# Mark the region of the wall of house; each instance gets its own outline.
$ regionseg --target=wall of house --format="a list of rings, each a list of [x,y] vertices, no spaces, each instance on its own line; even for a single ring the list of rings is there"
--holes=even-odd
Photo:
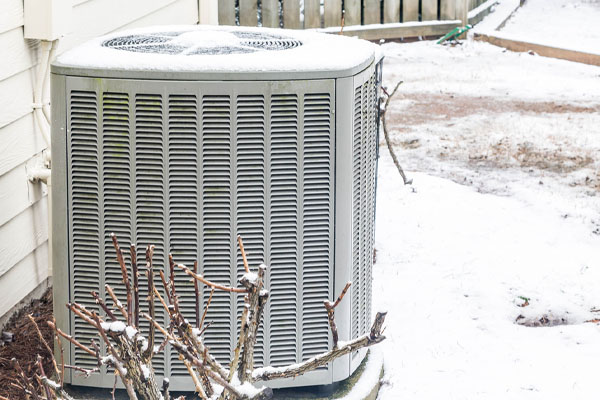
[[[48,211],[46,189],[42,183],[32,184],[27,180],[27,171],[39,158],[46,145],[34,122],[32,102],[39,57],[39,41],[23,39],[23,0],[1,0],[0,5],[0,327],[3,320],[17,304],[31,293],[47,284],[48,276]],[[194,24],[198,22],[198,0],[73,0],[73,7],[71,33],[59,41],[58,54],[63,52],[93,37],[126,28],[161,24]]]

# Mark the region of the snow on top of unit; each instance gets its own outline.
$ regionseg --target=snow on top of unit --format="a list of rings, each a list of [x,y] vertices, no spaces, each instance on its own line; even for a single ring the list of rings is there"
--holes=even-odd
[[[70,67],[140,71],[191,72],[265,72],[330,71],[350,69],[372,60],[377,53],[378,46],[367,41],[338,35],[326,34],[310,31],[226,26],[210,26],[181,25],[177,26],[157,26],[118,32],[91,40],[59,56],[56,62],[60,65]]]

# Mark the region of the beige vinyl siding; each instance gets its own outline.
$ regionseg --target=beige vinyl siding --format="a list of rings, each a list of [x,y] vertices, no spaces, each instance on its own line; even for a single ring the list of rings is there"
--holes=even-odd
[[[1,0],[0,5],[0,96],[0,318],[23,298],[48,278],[48,211],[45,185],[28,183],[27,170],[39,157],[46,146],[35,124],[32,111],[33,93],[39,56],[39,41],[23,39],[23,0]],[[73,9],[71,33],[61,40],[58,49],[59,54],[91,38],[111,32],[131,27],[173,24],[196,24],[198,17],[198,0],[73,0]]]

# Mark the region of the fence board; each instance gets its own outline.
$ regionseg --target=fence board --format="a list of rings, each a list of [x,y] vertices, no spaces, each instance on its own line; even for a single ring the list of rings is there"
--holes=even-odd
[[[456,1],[454,0],[441,0],[440,5],[440,19],[443,20],[452,20],[456,18],[456,8],[455,10]]]
[[[365,25],[370,24],[377,24],[381,23],[380,12],[380,0],[363,0],[363,20]]]
[[[437,9],[438,5],[437,0],[422,0],[422,16],[421,20],[424,21],[428,21],[437,20]]]
[[[219,0],[218,11],[218,17],[219,25],[235,25],[235,0]]]
[[[384,0],[384,23],[395,23],[400,22],[400,0]]]
[[[403,22],[418,21],[419,5],[419,0],[403,0],[402,5],[402,10]]]
[[[300,15],[299,0],[283,0],[283,22],[284,28],[289,29],[297,29],[301,28],[300,21]]]
[[[257,0],[239,0],[239,18],[241,26],[258,26],[257,7]]]
[[[266,27],[279,28],[279,2],[276,0],[262,0],[261,6],[262,22],[262,27]]]
[[[304,0],[304,28],[321,28],[320,13],[320,0]]]
[[[342,0],[328,0],[324,2],[324,23],[325,27],[336,26],[341,26],[342,8]]]
[[[344,5],[345,9],[344,18],[346,26],[355,25],[361,25],[361,0],[345,0]]]

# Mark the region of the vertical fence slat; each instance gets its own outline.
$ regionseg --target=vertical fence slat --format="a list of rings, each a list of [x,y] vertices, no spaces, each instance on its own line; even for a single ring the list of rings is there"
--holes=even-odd
[[[267,27],[278,28],[279,26],[279,2],[276,0],[262,0],[261,6],[262,24],[263,27]]]
[[[468,22],[469,0],[456,0],[455,9],[455,19],[461,20],[462,25],[465,26]]]
[[[304,28],[321,28],[320,17],[320,0],[304,0]]]
[[[324,3],[324,23],[325,27],[336,26],[341,26],[342,6],[342,0],[326,0]]]
[[[400,0],[384,0],[384,23],[394,23],[399,22],[400,18]]]
[[[443,20],[454,20],[456,17],[455,4],[456,6],[456,0],[441,0],[440,5],[440,19]]]
[[[437,20],[437,11],[438,4],[437,0],[422,0],[422,21],[430,21]]]
[[[377,24],[381,23],[380,15],[380,4],[381,4],[380,0],[363,0],[363,10],[364,24]]]
[[[345,25],[361,25],[361,0],[345,0],[344,4],[345,10],[344,18],[345,22]]]
[[[219,25],[235,25],[235,0],[219,0],[218,9],[218,19]]]
[[[419,0],[403,0],[402,5],[402,10],[403,22],[418,21],[419,5]]]
[[[241,26],[257,26],[258,22],[257,15],[257,0],[239,0],[239,17]]]
[[[301,28],[300,23],[300,15],[299,0],[283,0],[283,20],[284,28],[289,29],[297,29]]]

